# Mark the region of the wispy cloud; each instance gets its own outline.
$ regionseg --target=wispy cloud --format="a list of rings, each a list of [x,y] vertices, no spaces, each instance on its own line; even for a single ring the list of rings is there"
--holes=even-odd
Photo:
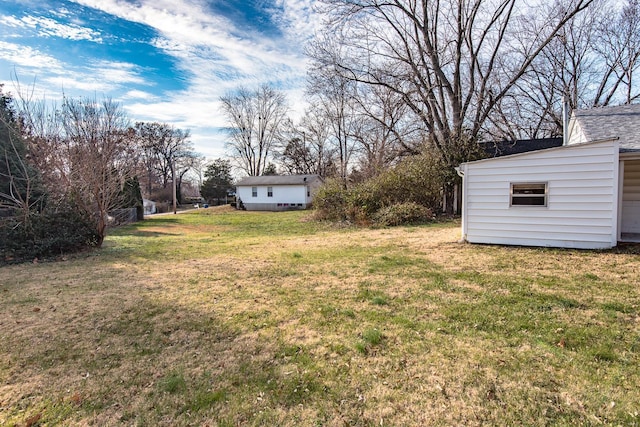
[[[47,17],[27,15],[19,19],[11,16],[4,17],[6,25],[16,28],[30,28],[36,30],[39,36],[44,37],[59,37],[71,40],[85,40],[100,43],[103,41],[99,32],[93,29],[74,24],[65,24]]]
[[[63,68],[63,64],[55,58],[30,47],[18,44],[0,41],[0,58],[4,59],[13,64],[34,69],[44,69],[56,72],[62,72]]]
[[[92,62],[89,67],[89,71],[97,79],[107,82],[112,85],[125,85],[129,84],[148,85],[147,81],[142,77],[140,68],[137,65],[125,62],[100,60]]]
[[[322,20],[316,12],[318,0],[283,0],[283,10],[281,26],[290,38],[300,41],[304,41],[310,38],[321,26]]]
[[[149,101],[153,101],[157,100],[157,96],[154,95],[148,92],[143,91],[139,90],[130,90],[125,93],[121,98],[123,100]]]
[[[75,61],[68,54],[57,59],[34,49],[4,42],[0,46],[0,58],[27,67],[53,90],[104,93],[122,101],[134,120],[164,121],[192,130],[192,138],[198,149],[205,153],[222,152],[225,136],[218,131],[226,125],[219,108],[219,97],[240,86],[252,88],[265,82],[286,92],[294,109],[303,110],[306,60],[303,54],[303,44],[313,33],[319,22],[314,15],[313,6],[316,0],[275,0],[271,2],[225,2],[217,4],[201,0],[72,0],[77,5],[58,8],[54,11],[19,14],[1,18],[5,29],[14,28],[16,32],[28,30],[49,41],[55,38],[73,41],[93,42],[102,49],[110,44],[103,41],[119,40],[123,49],[128,49],[123,31],[115,35],[105,26],[92,26],[110,20],[119,21],[120,31],[130,23],[146,29],[143,37],[138,37],[130,49],[144,49],[145,42],[153,54],[168,58],[161,71],[152,69],[153,63],[131,64],[137,59],[130,55],[123,61],[91,59],[91,53],[83,50],[84,61]],[[166,89],[159,83],[156,87],[151,77],[161,75],[165,79],[174,81],[173,89]],[[233,6],[251,8],[232,10]]]
[[[127,108],[132,115],[158,121],[167,121],[197,130],[221,128],[226,125],[219,109],[219,98],[227,92],[240,86],[254,87],[261,83],[269,83],[284,89],[294,98],[289,101],[294,108],[302,108],[304,78],[306,70],[306,59],[302,53],[304,40],[313,34],[313,28],[317,25],[313,15],[312,0],[283,0],[275,2],[279,7],[268,8],[263,12],[275,14],[269,18],[282,27],[281,36],[276,39],[262,33],[259,29],[241,28],[238,23],[224,16],[212,14],[204,1],[141,0],[135,3],[118,0],[76,0],[81,4],[130,21],[146,25],[155,29],[159,36],[151,41],[155,48],[174,58],[177,65],[187,82],[187,88],[179,92],[168,94],[170,101],[152,103],[145,101],[128,105]],[[222,146],[223,135],[211,134],[211,129],[201,142]],[[194,139],[198,139],[198,130],[193,132]]]
[[[135,4],[119,0],[76,0],[80,3],[131,21],[147,25],[157,30],[161,36],[154,40],[154,45],[180,60],[184,69],[196,74],[201,68],[199,58],[207,58],[210,62],[207,68],[220,72],[223,76],[233,72],[236,76],[250,76],[258,80],[266,80],[284,76],[281,73],[299,74],[304,72],[304,62],[299,48],[291,49],[292,44],[270,38],[250,29],[237,27],[236,23],[223,16],[211,14],[206,8],[204,2],[188,1],[143,0]],[[303,23],[310,12],[301,0],[293,1],[288,0],[282,21],[288,24],[295,21],[294,16],[297,12],[302,14],[297,16]],[[280,73],[275,75],[267,71],[277,69]],[[300,31],[296,31],[297,37],[303,27],[302,23]]]

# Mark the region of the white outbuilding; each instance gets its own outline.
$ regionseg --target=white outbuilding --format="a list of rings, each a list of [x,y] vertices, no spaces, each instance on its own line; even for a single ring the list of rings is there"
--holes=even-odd
[[[315,192],[322,184],[322,178],[318,175],[310,175],[266,176],[253,176],[244,178],[236,184],[236,196],[238,200],[238,207],[242,206],[247,210],[255,210],[274,211],[298,209],[306,209],[311,206]]]
[[[156,204],[154,201],[147,199],[143,199],[143,203],[144,215],[149,215],[157,213]]]
[[[458,172],[463,178],[462,221],[462,239],[472,243],[599,249],[615,247],[620,241],[640,241],[640,104],[575,111],[569,122],[567,145],[532,152],[465,163],[458,168]]]

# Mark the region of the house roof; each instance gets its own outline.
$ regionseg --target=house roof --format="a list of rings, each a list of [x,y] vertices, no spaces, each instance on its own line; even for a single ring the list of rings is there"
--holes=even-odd
[[[481,144],[484,151],[490,157],[498,157],[522,153],[561,146],[564,140],[561,138],[548,138],[523,140],[486,142]]]
[[[318,175],[291,175],[281,176],[277,175],[255,176],[246,177],[240,180],[235,186],[248,186],[267,185],[271,186],[282,185],[305,185],[320,180],[321,182],[321,177]]]
[[[594,141],[614,138],[618,138],[621,152],[640,151],[640,104],[629,104],[631,105],[599,107],[583,110],[575,110],[572,115],[572,121],[578,122],[587,140]]]

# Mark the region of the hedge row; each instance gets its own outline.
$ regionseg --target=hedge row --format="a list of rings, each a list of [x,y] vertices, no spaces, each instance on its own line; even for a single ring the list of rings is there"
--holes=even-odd
[[[26,218],[18,215],[0,218],[0,265],[54,257],[69,253],[76,252],[96,245],[99,239],[93,223],[72,208],[53,212],[41,213],[32,213]]]

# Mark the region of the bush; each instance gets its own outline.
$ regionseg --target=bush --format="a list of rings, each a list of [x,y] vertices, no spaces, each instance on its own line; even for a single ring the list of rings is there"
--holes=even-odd
[[[347,189],[340,180],[331,180],[326,183],[315,196],[314,203],[317,219],[335,221],[349,221],[363,225],[379,222],[378,217],[386,215],[377,213],[383,209],[406,204],[407,206],[393,208],[395,213],[387,212],[386,216],[395,214],[401,217],[403,212],[411,219],[412,212],[419,217],[418,221],[424,221],[425,217],[431,218],[433,213],[439,209],[442,198],[441,194],[444,184],[445,170],[437,160],[426,153],[408,158],[377,176]],[[428,210],[419,212],[415,211],[414,206],[420,206]]]
[[[326,181],[324,185],[316,192],[313,202],[316,219],[320,220],[337,221],[342,221],[348,219],[346,201],[347,195],[347,191],[340,180],[336,179],[331,179]]]
[[[400,225],[422,223],[433,220],[433,213],[430,209],[412,202],[407,203],[400,203],[384,207],[375,213],[373,219],[375,224],[381,226],[395,226]]]
[[[21,216],[14,216],[0,219],[0,265],[28,261],[37,258],[47,258],[80,251],[97,245],[99,237],[92,222],[76,210],[69,208],[60,210],[30,214],[27,224]]]

